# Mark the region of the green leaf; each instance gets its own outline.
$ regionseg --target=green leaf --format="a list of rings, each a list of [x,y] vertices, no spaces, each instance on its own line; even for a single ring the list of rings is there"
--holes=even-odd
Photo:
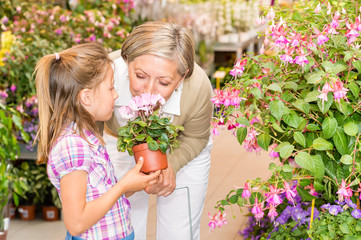
[[[237,130],[237,139],[240,144],[242,144],[245,139],[247,135],[247,128],[245,127],[239,127]]]
[[[305,79],[307,80],[307,83],[311,84],[315,84],[319,82],[325,75],[325,72],[321,70],[322,71],[320,71],[309,73],[305,75]]]
[[[293,82],[286,82],[284,86],[284,89],[291,89],[295,91],[297,91],[298,87],[297,83]]]
[[[293,104],[296,108],[307,114],[309,113],[310,107],[309,103],[302,99],[297,99],[299,100],[296,100]]]
[[[357,61],[353,61],[352,63],[355,68],[356,68],[359,73],[361,73],[361,60],[355,60]]]
[[[270,89],[270,90],[282,93],[282,89],[281,88],[278,84],[274,83],[270,85],[266,88],[269,89]]]
[[[313,147],[317,150],[323,151],[328,150],[332,150],[333,148],[333,147],[332,143],[329,142],[323,138],[319,137],[320,138],[316,138],[313,142]]]
[[[251,89],[250,92],[255,98],[256,99],[258,100],[259,99],[262,97],[262,93],[260,89],[256,87],[255,87]]]
[[[316,199],[316,197],[311,195],[311,194],[308,193],[305,189],[301,187],[298,187],[296,188],[298,193],[303,201],[308,202],[313,201],[311,200]]]
[[[285,164],[282,168],[283,171],[286,172],[293,172],[293,166],[292,168],[289,164]]]
[[[325,68],[325,70],[326,72],[331,73],[333,72],[334,64],[330,61],[325,61],[320,64]]]
[[[162,142],[159,143],[159,149],[162,151],[160,152],[166,153],[166,152],[168,148],[168,144],[167,143],[162,141]]]
[[[338,124],[336,119],[331,117],[326,117],[322,124],[322,129],[324,136],[325,139],[328,139],[332,137],[335,133],[337,129]]]
[[[305,152],[300,152],[296,155],[295,160],[296,162],[299,166],[312,172],[312,173],[315,177],[316,178],[322,178],[324,175],[325,171],[325,167],[323,163],[322,159],[320,155],[311,155]]]
[[[297,128],[303,120],[303,118],[298,116],[299,115],[293,114],[285,114],[283,117],[283,121],[288,125],[294,128]]]
[[[238,117],[236,120],[236,122],[242,125],[249,126],[249,120],[245,117]]]
[[[263,133],[258,136],[257,141],[258,145],[266,151],[268,151],[268,148],[271,141],[271,139],[269,135],[270,134],[265,134]]]
[[[308,124],[307,127],[308,130],[312,131],[316,131],[320,130],[320,127],[318,125],[314,124]]]
[[[148,147],[149,149],[153,151],[157,151],[159,148],[159,146],[157,142],[151,139],[147,139]]]
[[[347,66],[343,64],[336,64],[333,70],[334,75],[335,74],[339,74],[338,73],[343,71],[348,68],[347,67]]]
[[[352,121],[349,122],[344,125],[344,131],[347,135],[352,136],[356,136],[358,133],[358,127],[356,123]]]
[[[281,154],[279,155],[283,158],[288,158],[292,153],[294,149],[294,146],[289,144],[290,145],[286,145],[281,148],[279,153]]]
[[[286,108],[284,104],[281,100],[274,100],[269,103],[269,108],[271,112],[272,115],[278,120],[280,120],[285,112],[285,108]]]
[[[144,134],[140,134],[136,136],[135,139],[135,140],[139,141],[143,141],[146,137],[146,135]]]
[[[349,234],[350,232],[350,230],[347,223],[342,223],[340,226],[340,228],[341,232],[345,234]]]
[[[347,154],[348,155],[343,155],[340,160],[343,164],[349,165],[352,164],[353,160],[351,156]]]
[[[329,110],[331,106],[334,101],[334,100],[333,96],[331,92],[330,91],[327,95],[327,99],[329,100],[325,101],[321,101],[323,100],[319,98],[317,100],[317,104],[322,113],[324,114]]]
[[[313,90],[315,91],[309,92],[306,96],[305,101],[308,102],[310,102],[317,101],[318,97],[320,94],[321,93],[317,90]]]
[[[294,132],[294,140],[301,145],[301,146],[306,147],[306,139],[304,135],[303,136],[302,132]]]
[[[358,98],[360,92],[360,88],[359,87],[356,83],[352,82],[348,84],[348,88],[350,89],[352,93],[355,98]]]
[[[274,130],[278,131],[278,132],[282,133],[285,131],[281,128],[282,127],[278,125],[277,122],[273,122],[272,126]]]
[[[348,146],[347,138],[342,128],[338,127],[335,133],[332,138],[334,142],[334,144],[337,150],[341,155],[345,155],[349,153]]]

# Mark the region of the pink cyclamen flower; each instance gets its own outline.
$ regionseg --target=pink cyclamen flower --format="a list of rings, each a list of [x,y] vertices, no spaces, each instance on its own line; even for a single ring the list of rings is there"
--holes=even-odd
[[[251,212],[254,216],[257,222],[260,222],[260,219],[264,216],[263,207],[263,202],[259,203],[258,204],[258,199],[256,196],[255,201],[255,203],[251,211]]]
[[[121,106],[119,110],[120,116],[125,119],[130,119],[135,117],[136,116],[132,109],[130,107],[126,106]]]
[[[284,191],[286,195],[286,197],[290,202],[294,203],[294,198],[296,195],[296,190],[293,190],[287,181],[284,181]]]
[[[270,146],[269,147],[271,150],[269,154],[269,156],[275,158],[279,157],[279,153],[274,151],[274,147],[275,149],[278,145],[279,144],[275,143]]]
[[[319,2],[314,11],[317,15],[321,10],[321,6]]]
[[[270,187],[270,192],[264,195],[268,197],[266,201],[270,204],[273,204],[277,206],[278,205],[282,203],[283,202],[281,198],[277,195],[282,191],[282,189],[278,189],[272,185]]]
[[[340,186],[338,191],[336,193],[338,194],[338,198],[341,203],[344,199],[345,198],[349,200],[352,196],[352,191],[350,187],[350,184],[346,185],[346,181],[343,179],[342,180],[341,186]]]
[[[233,69],[228,73],[231,75],[235,77],[240,76],[241,76],[244,70],[244,66],[246,65],[247,61],[247,59],[245,59],[241,61],[241,59],[239,59],[233,67]]]
[[[246,182],[244,187],[243,189],[242,196],[243,198],[247,198],[251,196],[250,187],[248,182]]]

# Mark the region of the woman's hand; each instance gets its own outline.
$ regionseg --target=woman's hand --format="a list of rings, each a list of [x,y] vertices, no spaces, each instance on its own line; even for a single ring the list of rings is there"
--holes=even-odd
[[[176,186],[176,176],[173,169],[169,164],[168,168],[163,170],[159,176],[158,182],[156,184],[146,187],[145,190],[148,194],[155,194],[159,196],[163,196],[166,197],[170,195],[174,190]]]
[[[123,182],[124,186],[126,189],[126,196],[131,196],[134,192],[142,190],[153,185],[157,183],[160,176],[161,170],[156,171],[146,175],[145,173],[139,172],[143,165],[144,160],[143,157],[140,157],[135,167],[128,172],[120,181]]]

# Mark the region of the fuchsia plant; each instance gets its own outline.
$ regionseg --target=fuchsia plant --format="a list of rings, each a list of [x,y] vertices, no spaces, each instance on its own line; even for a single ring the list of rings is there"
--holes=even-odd
[[[262,149],[270,152],[270,156],[279,160],[279,164],[271,163],[269,169],[274,173],[267,181],[248,180],[243,189],[232,190],[225,199],[218,202],[216,208],[225,212],[225,206],[233,204],[248,207],[258,222],[267,215],[273,222],[277,217],[278,208],[286,198],[291,204],[295,204],[295,197],[300,196],[305,204],[316,198],[316,208],[325,203],[333,203],[337,198],[357,201],[356,195],[361,192],[361,97],[360,93],[361,79],[361,37],[360,10],[357,1],[338,2],[316,1],[300,1],[292,11],[273,9],[267,13],[268,18],[272,19],[265,33],[264,48],[272,55],[246,55],[237,61],[230,73],[234,78],[221,90],[217,90],[213,99],[216,109],[216,114],[212,121],[213,133],[217,133],[219,128],[231,128],[236,134],[238,142],[248,150],[257,152]]]

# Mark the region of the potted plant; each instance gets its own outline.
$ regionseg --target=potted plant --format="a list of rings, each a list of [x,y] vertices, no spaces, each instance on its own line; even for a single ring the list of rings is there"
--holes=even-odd
[[[179,147],[179,143],[177,139],[178,132],[185,129],[181,126],[173,125],[169,117],[162,117],[162,106],[165,102],[164,98],[159,95],[143,94],[132,98],[128,106],[121,107],[120,114],[122,118],[129,119],[126,125],[119,128],[118,135],[117,150],[123,152],[127,151],[131,156],[135,156],[136,162],[141,155],[145,158],[141,172],[149,172],[167,168],[168,164],[167,163],[166,153],[168,149],[171,151],[175,148]],[[144,155],[148,153],[150,155]]]
[[[59,196],[56,189],[50,181],[48,176],[47,173],[46,166],[44,165],[38,165],[37,181],[42,187],[39,191],[39,195],[40,197],[39,202],[42,208],[43,219],[46,221],[54,221],[59,220],[59,209],[61,209],[61,204]]]
[[[276,222],[280,215],[283,203],[295,204],[295,195],[301,196],[302,204],[311,203],[311,214],[306,221],[311,227],[315,212],[324,204],[333,204],[337,198],[351,198],[361,191],[360,185],[361,171],[361,114],[360,107],[361,97],[360,93],[361,79],[361,26],[357,1],[298,1],[292,11],[281,9],[270,9],[265,11],[265,15],[270,21],[264,37],[264,47],[273,51],[273,55],[247,55],[237,61],[230,73],[234,78],[221,90],[217,92],[213,101],[217,109],[215,117],[212,123],[213,133],[217,134],[217,128],[224,126],[234,132],[239,142],[249,151],[268,151],[271,157],[279,160],[270,164],[269,168],[272,172],[271,178],[261,181],[261,179],[249,180],[238,189],[231,191],[224,200],[219,201],[216,207],[221,212],[225,211],[225,206],[235,204],[248,207],[257,222],[266,216]]]
[[[26,160],[21,162],[19,166],[15,166],[18,168],[20,177],[25,180],[29,188],[24,192],[23,196],[20,197],[20,201],[18,209],[19,214],[21,220],[34,220],[36,216],[36,206],[41,200],[44,196],[42,195],[43,189],[47,186],[43,186],[41,181],[38,180],[42,177],[42,174],[39,166],[35,164],[35,162],[31,160]]]
[[[13,160],[16,160],[19,153],[19,146],[18,148],[15,132],[22,129],[20,114],[15,110],[0,103],[0,174],[0,239],[2,240],[6,239],[7,232],[9,225],[9,207],[12,198],[14,202],[17,206],[19,203],[19,197],[23,195],[23,190],[28,188],[21,177],[19,177],[18,173],[13,167]],[[26,138],[26,134],[22,131],[20,131],[24,134],[24,138]]]

